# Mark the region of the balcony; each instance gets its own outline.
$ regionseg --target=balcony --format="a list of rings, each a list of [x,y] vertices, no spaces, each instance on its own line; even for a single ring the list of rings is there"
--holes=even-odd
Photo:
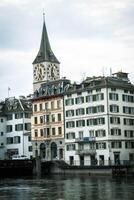
[[[81,150],[76,150],[76,155],[92,155],[96,154],[96,149],[85,149]]]
[[[79,143],[82,142],[86,143],[87,142],[95,142],[96,138],[94,137],[84,137],[82,138],[77,138],[76,137],[75,142]]]

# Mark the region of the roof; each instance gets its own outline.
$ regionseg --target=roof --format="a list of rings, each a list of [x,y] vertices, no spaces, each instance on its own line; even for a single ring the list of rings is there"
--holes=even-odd
[[[75,83],[71,85],[70,86],[66,92],[66,94],[68,94],[72,93],[85,91],[99,88],[107,88],[105,87],[109,88],[109,87],[113,88],[129,90],[132,92],[134,92],[134,85],[130,82],[128,78],[117,77],[112,76],[108,77],[103,77],[99,76],[101,77],[89,77],[84,81],[80,84],[77,84]]]
[[[33,63],[34,64],[36,64],[47,61],[48,62],[58,63],[59,65],[59,62],[55,55],[54,54],[52,50],[50,45],[48,36],[46,27],[45,22],[45,21],[44,19],[42,34],[41,40],[40,47],[39,51]]]
[[[52,98],[50,97],[54,98],[58,96],[58,95],[61,96],[64,94],[64,93],[68,88],[70,84],[70,80],[65,78],[64,76],[64,78],[57,80],[56,80],[49,82],[49,81],[45,83],[41,84],[40,88],[34,92],[34,99],[33,97],[34,101],[36,98],[37,100],[41,98]]]
[[[31,100],[29,100],[25,98],[21,98],[17,99],[14,97],[8,97],[10,98],[6,98],[4,103],[1,103],[0,106],[1,115],[6,115],[7,113],[18,112],[30,112],[31,114],[32,110],[32,107]]]

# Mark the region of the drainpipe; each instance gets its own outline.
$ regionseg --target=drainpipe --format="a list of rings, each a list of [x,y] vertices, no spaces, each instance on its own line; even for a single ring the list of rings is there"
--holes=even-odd
[[[109,145],[111,145],[109,141],[110,130],[110,126],[109,115],[109,99],[108,92],[107,79],[106,82],[106,90],[107,104],[107,113],[108,127],[108,142],[109,156],[109,161],[111,159],[110,156],[111,150],[111,146]]]
[[[65,98],[64,100],[64,93],[63,96],[63,121],[64,135],[64,148],[63,157],[64,155],[63,159],[65,162],[65,147],[66,149],[65,142],[65,125],[66,127],[65,120],[65,106],[64,102]]]

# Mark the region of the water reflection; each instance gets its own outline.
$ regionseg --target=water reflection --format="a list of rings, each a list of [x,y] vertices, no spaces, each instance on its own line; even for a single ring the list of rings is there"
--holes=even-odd
[[[133,200],[134,194],[134,184],[133,179],[113,179],[109,177],[84,177],[86,176],[74,177],[53,176],[51,177],[47,177],[40,179],[35,178],[17,179],[0,179],[0,199],[5,200],[24,200],[22,199],[29,200],[43,200],[41,199],[48,200],[103,200]]]

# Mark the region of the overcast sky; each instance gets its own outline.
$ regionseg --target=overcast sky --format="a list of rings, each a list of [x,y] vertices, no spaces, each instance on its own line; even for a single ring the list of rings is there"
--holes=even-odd
[[[8,95],[8,87],[11,87],[10,96],[28,95],[28,94],[32,93],[32,84],[33,80],[32,73],[32,63],[36,56],[39,48],[41,37],[43,21],[43,7],[45,12],[45,19],[50,42],[53,52],[61,63],[60,67],[61,71],[61,77],[65,76],[73,81],[79,81],[88,76],[110,75],[110,67],[113,73],[119,71],[128,72],[130,80],[134,83],[134,12],[134,0],[0,0],[0,99],[5,99]]]

